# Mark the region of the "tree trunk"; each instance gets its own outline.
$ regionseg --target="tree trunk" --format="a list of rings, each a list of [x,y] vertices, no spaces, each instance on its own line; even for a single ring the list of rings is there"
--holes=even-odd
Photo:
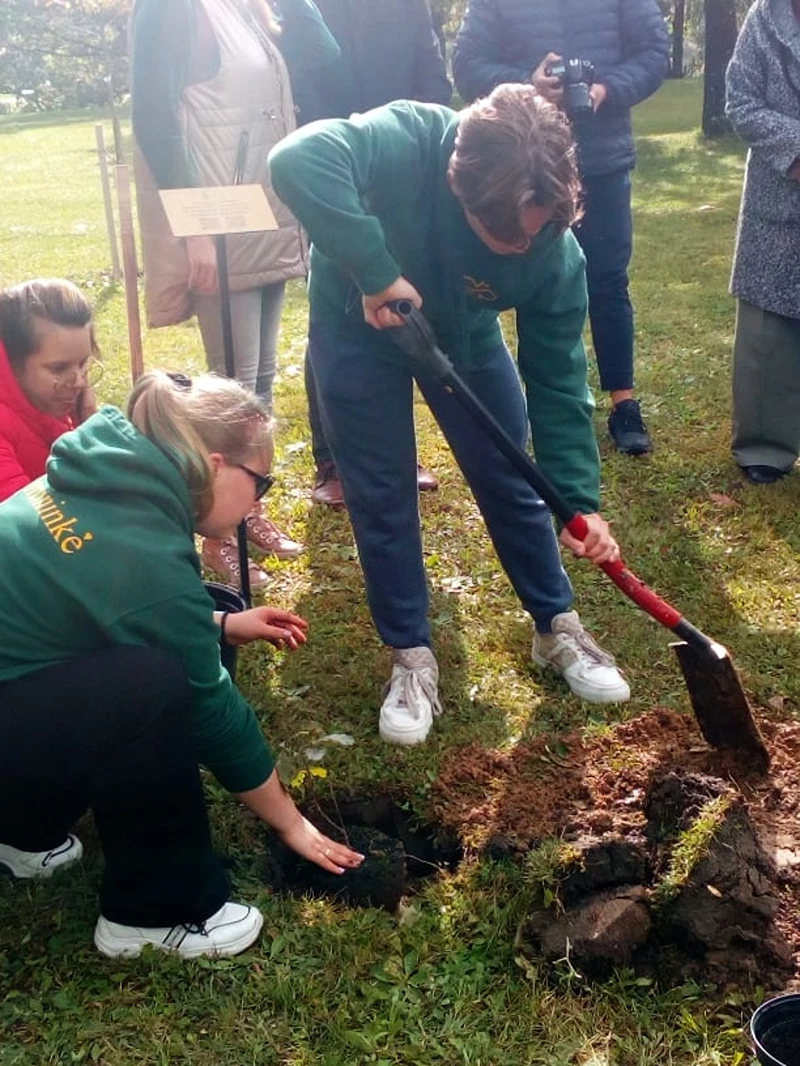
[[[684,39],[686,8],[686,0],[675,0],[674,4],[672,38],[671,77],[675,79],[684,77]]]
[[[737,30],[735,0],[704,0],[705,24],[705,73],[702,129],[705,136],[714,137],[729,131],[731,126],[725,116],[725,72],[736,42]]]

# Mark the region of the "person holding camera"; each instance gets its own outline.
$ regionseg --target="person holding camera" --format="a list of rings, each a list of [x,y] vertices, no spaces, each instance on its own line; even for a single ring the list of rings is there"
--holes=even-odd
[[[612,404],[607,426],[617,450],[634,456],[651,451],[652,444],[634,393],[634,327],[627,272],[632,250],[631,173],[636,160],[629,110],[657,90],[668,72],[669,41],[664,19],[656,0],[537,0],[470,0],[456,39],[453,66],[456,88],[467,101],[485,95],[502,82],[531,82],[542,96],[561,107],[572,121],[579,152],[579,168],[583,186],[582,216],[573,228],[586,256],[590,324],[602,389],[608,393]]]

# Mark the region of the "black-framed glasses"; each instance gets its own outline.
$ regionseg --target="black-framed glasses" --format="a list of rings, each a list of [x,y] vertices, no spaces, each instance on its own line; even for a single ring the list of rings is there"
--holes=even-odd
[[[240,463],[234,465],[246,472],[253,480],[255,484],[255,499],[259,500],[272,488],[275,483],[275,477],[270,474],[261,474]]]
[[[191,378],[184,374],[179,372],[166,372],[166,376],[179,388],[183,390],[189,390],[192,386]]]

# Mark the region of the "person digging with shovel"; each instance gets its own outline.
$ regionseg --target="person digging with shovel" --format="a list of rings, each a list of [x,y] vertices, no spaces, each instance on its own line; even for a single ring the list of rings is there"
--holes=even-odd
[[[412,385],[415,380],[444,433],[481,510],[500,561],[534,624],[533,661],[562,675],[574,693],[593,702],[628,700],[631,690],[610,656],[598,647],[571,608],[573,597],[547,507],[440,384],[406,363],[390,334],[404,322],[387,304],[401,299],[423,308],[440,344],[478,395],[515,440],[525,443],[530,423],[537,460],[590,527],[582,543],[563,530],[560,541],[575,553],[598,564],[618,558],[619,549],[598,509],[599,465],[582,335],[587,309],[584,258],[569,228],[576,216],[579,187],[571,132],[562,114],[527,85],[504,85],[458,114],[442,106],[399,101],[346,120],[319,121],[289,136],[269,155],[273,187],[311,236],[309,356],[318,386],[323,425],[339,470],[376,628],[393,655],[392,674],[380,712],[379,733],[386,741],[409,745],[425,741],[439,707],[437,663],[432,649],[418,507]],[[516,309],[519,365],[528,402],[499,329],[498,312]]]

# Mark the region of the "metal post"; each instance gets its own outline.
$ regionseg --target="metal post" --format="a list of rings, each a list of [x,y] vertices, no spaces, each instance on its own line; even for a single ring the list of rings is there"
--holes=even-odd
[[[216,235],[215,241],[221,314],[223,347],[226,374],[230,378],[235,378],[235,369],[229,282],[226,241],[224,235]],[[251,607],[251,593],[249,573],[249,563],[246,522],[242,521],[237,528],[237,538],[240,572],[241,594],[247,608]]]
[[[95,124],[95,130],[98,159],[103,197],[112,268],[112,276],[115,282],[122,278],[122,274],[117,243],[114,217],[108,171],[108,163],[104,135],[104,130],[102,124]]]
[[[117,190],[122,250],[123,274],[125,293],[132,379],[135,383],[144,371],[141,324],[138,300],[138,269],[131,203],[130,179],[127,165],[119,164],[114,167]]]

